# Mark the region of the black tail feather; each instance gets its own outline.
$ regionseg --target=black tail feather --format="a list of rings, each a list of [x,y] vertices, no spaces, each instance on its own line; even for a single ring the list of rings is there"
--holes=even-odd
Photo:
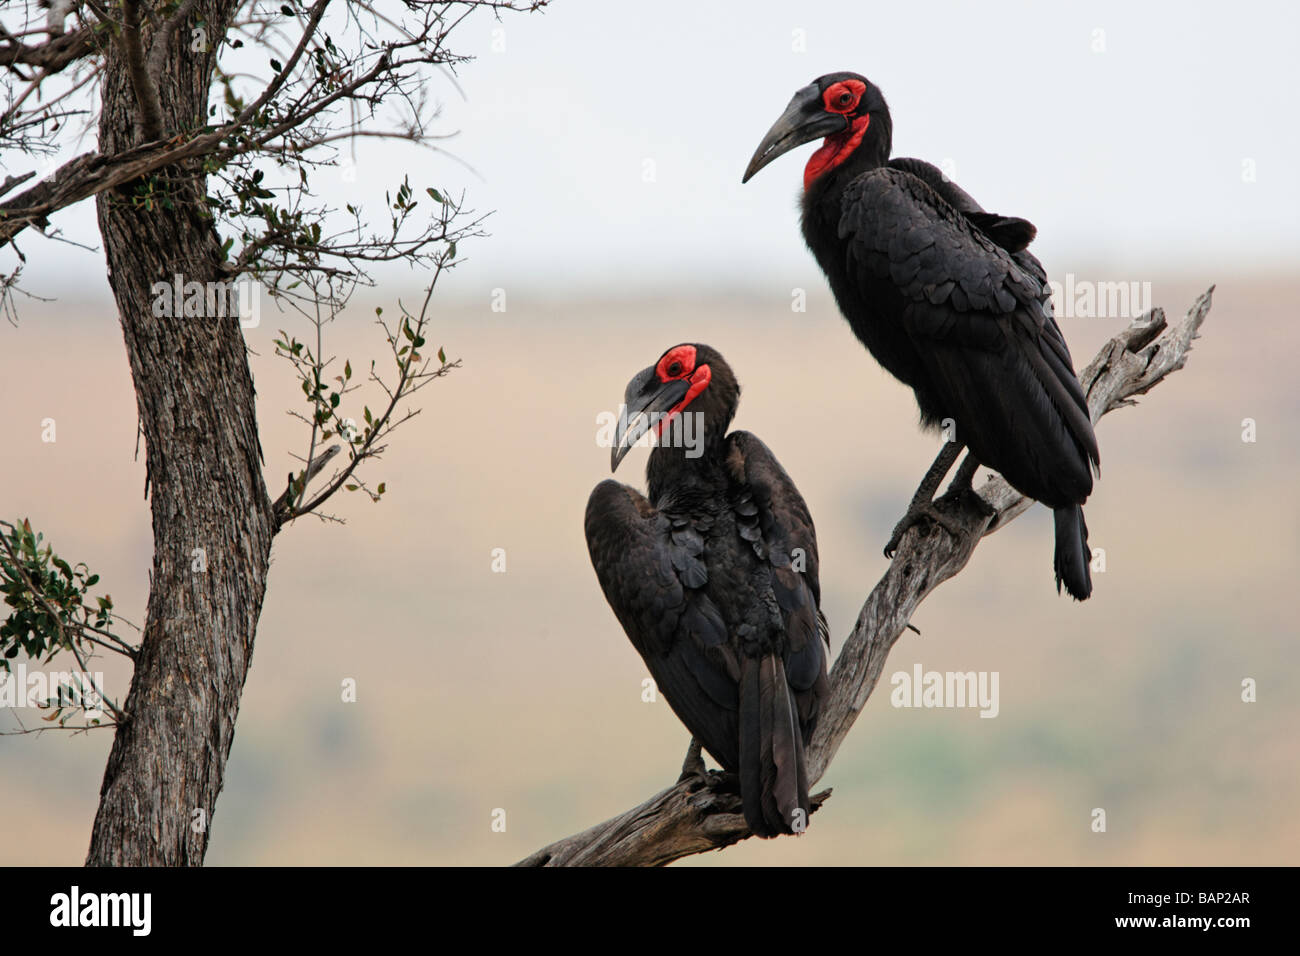
[[[1055,524],[1055,552],[1054,563],[1057,589],[1059,593],[1063,584],[1070,596],[1079,601],[1085,600],[1092,594],[1092,584],[1090,574],[1091,553],[1088,542],[1088,533],[1082,507],[1078,505],[1072,505],[1054,510]]]
[[[807,825],[809,809],[808,786],[804,761],[802,733],[781,660],[775,653],[758,658],[745,658],[742,668],[740,692],[740,779],[744,817],[755,835],[766,838],[786,833],[801,832]]]

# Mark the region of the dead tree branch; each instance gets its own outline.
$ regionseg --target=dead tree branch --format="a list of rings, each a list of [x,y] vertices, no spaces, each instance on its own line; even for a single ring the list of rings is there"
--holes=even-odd
[[[94,31],[89,27],[82,27],[74,32],[60,35],[46,42],[26,45],[8,34],[0,26],[0,67],[30,66],[43,70],[48,74],[55,74],[93,52],[95,48]]]
[[[992,509],[991,515],[975,501],[941,499],[940,506],[960,531],[959,538],[932,526],[914,526],[904,536],[889,569],[870,594],[830,673],[832,693],[808,749],[809,779],[820,780],[878,682],[889,653],[924,598],[965,566],[981,538],[1006,525],[1032,503],[994,475],[977,492]],[[715,771],[683,780],[616,817],[545,847],[520,862],[517,866],[658,866],[687,856],[729,846],[752,835],[743,821],[733,776]],[[1080,376],[1094,423],[1109,412],[1128,405],[1183,366],[1211,305],[1213,286],[1196,300],[1182,324],[1168,329],[1162,309],[1153,309],[1106,343]],[[830,791],[813,798],[818,806]]]

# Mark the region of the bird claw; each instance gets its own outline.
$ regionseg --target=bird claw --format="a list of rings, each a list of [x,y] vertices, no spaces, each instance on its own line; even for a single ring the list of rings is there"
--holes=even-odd
[[[941,527],[956,538],[960,537],[961,531],[957,524],[940,512],[933,501],[921,501],[912,503],[903,517],[896,525],[884,550],[885,557],[892,560],[896,553],[903,537],[910,528],[919,523],[928,521]]]

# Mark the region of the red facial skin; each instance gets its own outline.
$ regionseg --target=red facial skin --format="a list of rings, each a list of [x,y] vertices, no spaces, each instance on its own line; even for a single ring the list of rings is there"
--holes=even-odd
[[[694,370],[696,359],[696,350],[694,346],[688,345],[680,345],[671,349],[661,358],[656,367],[656,374],[659,380],[664,383],[677,379],[681,379],[691,374]],[[681,367],[670,371],[674,363]]]
[[[690,384],[686,396],[659,421],[655,433],[661,437],[663,429],[695,399],[711,382],[711,370],[707,364],[695,368],[696,356],[696,349],[689,345],[681,345],[672,349],[662,357],[656,367],[656,376],[664,383],[675,380],[687,380]]]
[[[840,133],[826,137],[823,144],[810,158],[806,166],[804,177],[805,191],[819,177],[843,163],[860,143],[869,125],[870,115],[851,117],[867,87],[861,81],[849,79],[833,84],[823,92],[823,101],[826,112],[843,115],[849,120],[850,126]]]

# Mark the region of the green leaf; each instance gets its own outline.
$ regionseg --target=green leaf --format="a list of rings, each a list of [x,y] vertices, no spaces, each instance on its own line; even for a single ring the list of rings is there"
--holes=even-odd
[[[439,360],[441,364],[446,364],[446,357],[444,349],[440,347],[437,354]]]
[[[282,72],[283,68],[281,63],[273,57],[270,61],[270,65],[274,71],[274,72],[278,73]]]

